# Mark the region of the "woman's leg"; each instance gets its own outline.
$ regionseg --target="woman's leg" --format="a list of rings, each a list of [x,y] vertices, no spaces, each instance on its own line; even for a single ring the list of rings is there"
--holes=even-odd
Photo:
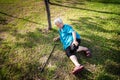
[[[74,64],[75,66],[74,71],[73,69],[72,74],[75,74],[81,71],[84,67],[81,65],[79,63],[76,56],[74,55],[72,55],[69,57]]]
[[[87,47],[79,46],[77,50],[77,52],[86,51],[89,49]]]
[[[79,67],[80,65],[78,61],[76,56],[74,55],[72,55],[69,57],[72,62],[73,62],[76,67]]]
[[[68,47],[65,51],[66,51],[66,54],[74,64],[75,66],[74,70],[71,72],[74,74],[82,70],[84,67],[81,65],[80,64],[78,61],[77,57],[76,57],[74,52],[77,52],[70,49],[72,48]]]
[[[79,46],[77,50],[77,52],[85,51],[87,57],[88,55],[88,57],[91,56],[91,54],[88,48],[87,47]]]

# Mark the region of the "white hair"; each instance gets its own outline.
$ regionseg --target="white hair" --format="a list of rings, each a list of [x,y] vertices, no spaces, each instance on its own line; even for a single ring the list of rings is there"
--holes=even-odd
[[[54,24],[58,23],[63,24],[63,22],[61,18],[57,18],[54,20]]]

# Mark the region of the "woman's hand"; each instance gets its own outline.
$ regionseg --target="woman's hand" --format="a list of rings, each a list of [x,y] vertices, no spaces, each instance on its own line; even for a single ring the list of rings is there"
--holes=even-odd
[[[53,39],[54,43],[55,42],[59,40],[61,38],[59,36]]]
[[[78,44],[78,42],[76,40],[72,42],[72,46],[73,45],[77,46]]]

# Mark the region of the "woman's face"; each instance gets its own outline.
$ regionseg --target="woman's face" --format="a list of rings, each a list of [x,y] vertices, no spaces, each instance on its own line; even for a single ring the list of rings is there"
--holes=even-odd
[[[55,24],[58,28],[62,28],[63,26],[63,24],[61,23],[57,23]]]

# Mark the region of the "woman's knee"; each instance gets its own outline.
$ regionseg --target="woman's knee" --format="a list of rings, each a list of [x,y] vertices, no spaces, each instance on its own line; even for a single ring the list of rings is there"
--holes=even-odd
[[[84,51],[88,51],[88,48],[86,47],[83,48]]]

